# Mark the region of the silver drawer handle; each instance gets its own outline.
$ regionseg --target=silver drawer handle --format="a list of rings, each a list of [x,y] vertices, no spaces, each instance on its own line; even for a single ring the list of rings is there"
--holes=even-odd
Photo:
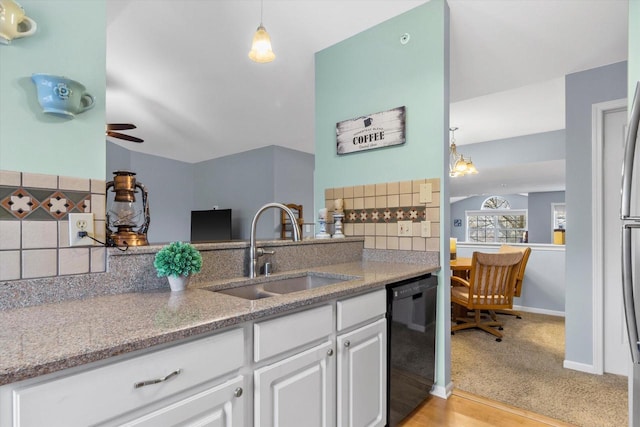
[[[348,340],[344,342],[344,346],[348,348],[348,346],[349,348],[351,344],[349,340]]]
[[[181,373],[182,372],[181,368],[176,370],[163,377],[156,379],[150,380],[134,383],[134,388],[139,388],[150,385],[157,384],[163,382],[164,382]]]

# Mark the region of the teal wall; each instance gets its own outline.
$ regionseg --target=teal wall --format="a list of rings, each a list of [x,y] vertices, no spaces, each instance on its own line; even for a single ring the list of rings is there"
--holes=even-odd
[[[629,81],[628,90],[629,95],[628,97],[629,105],[632,102],[637,82],[640,81],[640,1],[636,0],[629,0],[629,34],[628,57],[628,77]]]
[[[316,210],[324,205],[324,189],[338,187],[436,177],[442,179],[441,206],[441,218],[448,218],[448,179],[444,179],[447,144],[449,105],[448,87],[449,61],[449,23],[448,6],[444,0],[433,0],[343,41],[316,54],[316,109],[314,194]],[[391,109],[400,106],[406,106],[406,141],[404,145],[377,149],[340,156],[336,154],[336,122]],[[437,386],[444,387],[450,382],[450,366],[448,288],[442,284],[448,282],[448,269],[440,272],[440,284],[438,320]],[[441,226],[441,257],[448,256],[448,243],[445,249],[442,242],[448,242],[449,223],[443,220]],[[400,35],[410,33],[410,42],[404,46],[400,42]],[[442,258],[441,265],[448,263]]]
[[[0,169],[100,179],[105,179],[105,136],[106,38],[106,0],[79,1],[75,0],[20,0],[21,4],[29,17],[36,21],[39,29],[33,36],[14,40],[10,45],[0,45]],[[35,86],[30,78],[33,73],[46,73],[65,76],[83,83],[96,100],[94,108],[78,115],[74,120],[44,114],[37,100]]]

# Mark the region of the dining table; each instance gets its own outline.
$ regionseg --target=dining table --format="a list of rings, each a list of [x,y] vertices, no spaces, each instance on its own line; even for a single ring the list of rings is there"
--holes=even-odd
[[[464,257],[457,257],[454,259],[450,260],[450,268],[453,276],[456,276],[466,280],[468,280],[472,262],[472,258]],[[453,302],[451,311],[452,321],[458,318],[462,317],[466,317],[467,313],[466,308],[454,303]]]

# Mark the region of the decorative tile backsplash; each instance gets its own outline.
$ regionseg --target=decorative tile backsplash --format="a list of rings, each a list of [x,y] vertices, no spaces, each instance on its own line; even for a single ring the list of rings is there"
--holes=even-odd
[[[69,248],[68,223],[68,214],[74,212],[94,212],[94,229],[98,240],[104,241],[105,229],[105,181],[62,176],[4,171],[0,172],[0,280],[14,280],[105,271],[106,250],[103,246]]]
[[[379,249],[425,251],[439,251],[440,213],[440,178],[431,178],[409,181],[373,184],[329,189],[325,189],[325,208],[333,211],[335,199],[344,199],[344,235],[364,237],[366,249]],[[399,221],[411,221],[411,236],[399,236]],[[423,225],[427,228],[429,237],[423,237]],[[420,202],[422,189],[422,199],[427,201]]]

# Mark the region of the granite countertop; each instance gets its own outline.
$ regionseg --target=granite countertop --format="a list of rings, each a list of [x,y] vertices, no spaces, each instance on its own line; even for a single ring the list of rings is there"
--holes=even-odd
[[[323,287],[252,301],[210,291],[204,288],[223,288],[242,283],[247,278],[201,283],[182,292],[173,293],[168,290],[103,296],[10,310],[0,311],[0,324],[4,326],[0,332],[0,385],[6,384],[109,358],[118,355],[214,331],[248,321],[262,318],[328,300],[384,287],[386,284],[439,270],[429,265],[363,261],[312,268],[308,271],[359,277],[354,279]],[[291,271],[273,276],[294,276],[302,271]]]

